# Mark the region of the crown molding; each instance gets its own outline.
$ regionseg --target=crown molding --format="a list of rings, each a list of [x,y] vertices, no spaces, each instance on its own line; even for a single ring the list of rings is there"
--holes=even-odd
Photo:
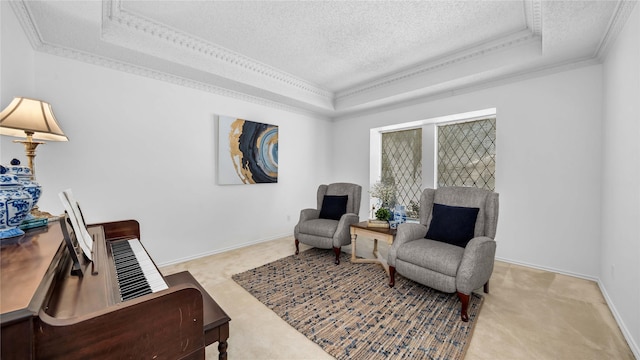
[[[103,0],[103,34],[107,23],[114,22],[136,32],[151,36],[172,46],[187,50],[186,55],[190,52],[195,52],[205,57],[239,68],[243,71],[251,72],[255,75],[272,80],[293,88],[298,91],[302,91],[333,101],[333,93],[305,80],[243,55],[209,42],[197,37],[143,17],[124,8],[122,0]],[[186,59],[183,64],[187,65]]]
[[[637,1],[619,1],[598,49],[592,57],[568,60],[560,64],[551,64],[504,74],[496,74],[490,78],[471,80],[465,85],[459,83],[446,88],[436,87],[419,95],[414,92],[397,93],[392,97],[340,109],[336,109],[336,100],[368,92],[434,71],[439,71],[466,61],[477,60],[500,51],[541,40],[542,24],[541,0],[525,0],[525,15],[527,19],[527,29],[500,37],[395,73],[341,92],[334,98],[332,92],[324,91],[323,95],[331,98],[332,108],[317,107],[310,103],[261,89],[247,93],[242,91],[243,85],[225,87],[216,85],[215,81],[203,80],[186,72],[180,75],[155,69],[151,66],[137,65],[105,55],[94,54],[66,46],[45,41],[30,11],[27,0],[11,0],[10,5],[34,50],[108,68],[255,104],[316,118],[340,120],[418,103],[461,94],[486,88],[583,66],[600,63],[616,37],[623,28]],[[191,51],[207,52],[211,58],[219,57],[228,64],[257,73],[264,70],[264,78],[275,79],[284,84],[288,82],[287,74],[269,67],[265,69],[248,58],[235,54],[230,55],[223,49],[206,43],[192,42],[193,37],[182,38],[180,33],[166,27],[151,26],[143,29],[145,22],[138,16],[133,16],[128,24],[124,19],[121,0],[103,0],[103,17],[113,16],[114,9],[118,11],[120,21],[124,21],[127,27],[143,33],[152,31],[154,37]],[[305,86],[304,82],[290,85],[309,94],[315,94],[296,86]],[[213,52],[217,49],[223,52]],[[278,77],[281,72],[284,77]]]
[[[395,73],[379,79],[362,84],[353,88],[338,92],[335,97],[335,103],[339,101],[358,94],[366,92],[427,72],[437,70],[444,67],[483,56],[489,53],[521,45],[526,42],[534,40],[542,41],[542,0],[524,0],[524,14],[527,25],[527,30],[515,33],[504,36],[495,43],[488,42],[481,44],[474,44],[453,54],[446,55],[438,59],[433,60],[424,64],[412,67],[404,71]]]
[[[635,6],[638,1],[636,0],[620,0],[617,4],[614,13],[611,18],[608,27],[593,56],[601,61],[605,58],[610,47],[624,27]]]
[[[38,50],[49,54],[64,57],[83,62],[128,73],[198,90],[203,91],[260,105],[287,111],[309,115],[316,115],[319,113],[306,110],[300,107],[292,106],[282,102],[274,101],[261,97],[251,95],[244,93],[179,76],[128,63],[121,61],[60,46],[43,43]]]
[[[526,22],[528,27],[534,36],[542,36],[542,0],[524,0],[524,6]]]
[[[494,52],[500,51],[519,46],[532,41],[540,41],[540,37],[535,35],[530,30],[525,30],[504,36],[500,39],[470,46],[466,49],[439,58],[408,69],[403,71],[398,72],[344,91],[338,92],[335,100],[337,102],[362,93],[369,92],[378,88],[384,87],[403,80],[414,77],[421,74],[441,69],[452,65],[482,57]]]
[[[319,115],[324,116],[321,111],[313,111],[299,106],[287,104],[283,102],[270,100],[263,97],[255,96],[225,88],[160,71],[97,55],[46,42],[43,39],[24,0],[11,0],[10,4],[34,50],[45,53],[120,71],[186,87],[248,102],[277,109],[316,117]]]
[[[44,42],[42,38],[41,34],[33,20],[33,17],[26,5],[24,0],[10,0],[9,3],[28,39],[34,49],[40,48]]]
[[[332,117],[332,121],[339,121],[352,119],[383,112],[395,110],[410,106],[420,105],[424,103],[483,90],[509,84],[520,81],[537,78],[563,72],[600,64],[598,60],[592,57],[579,58],[581,59],[570,60],[560,63],[545,65],[530,69],[502,75],[485,80],[481,80],[474,84],[454,87],[443,90],[427,95],[422,95],[391,103],[355,110],[348,110],[342,111]]]

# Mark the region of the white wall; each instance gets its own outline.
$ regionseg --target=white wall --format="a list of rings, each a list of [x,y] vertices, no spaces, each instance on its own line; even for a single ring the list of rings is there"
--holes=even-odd
[[[607,55],[604,65],[604,114],[602,130],[603,134],[603,169],[601,255],[601,286],[610,303],[615,316],[619,319],[624,319],[622,327],[635,352],[636,357],[640,358],[640,259],[640,231],[638,227],[640,220],[640,6],[636,6],[624,29]]]
[[[497,108],[497,160],[496,191],[500,193],[500,213],[497,238],[497,257],[513,262],[532,265],[595,279],[599,273],[600,196],[602,66],[590,66],[574,70],[508,84],[451,97],[429,101],[367,115],[337,121],[334,128],[335,138],[334,172],[336,177],[357,174],[357,179],[368,191],[369,179],[369,129],[394,124],[490,108]],[[365,216],[366,209],[362,209],[361,216]]]
[[[11,8],[7,2],[0,2],[0,53],[1,55],[0,66],[8,71],[0,71],[0,98],[2,101],[2,109],[12,100],[13,96],[8,94],[9,92],[28,93],[34,88],[34,73],[33,69],[34,59],[34,53],[30,44]],[[0,137],[0,143],[7,141],[10,138]]]
[[[317,185],[332,180],[330,136],[332,123],[327,120],[274,109],[77,61],[29,50],[25,55],[34,61],[23,62],[15,58],[12,50],[29,46],[24,37],[11,38],[18,25],[10,8],[2,3],[2,96],[0,106],[5,107],[15,95],[40,98],[51,103],[59,123],[71,141],[45,144],[39,147],[36,162],[37,179],[43,187],[44,194],[39,204],[41,209],[56,214],[64,212],[56,193],[71,187],[89,222],[134,218],[141,222],[143,243],[159,265],[292,234],[302,208],[315,206]],[[216,184],[216,126],[213,114],[222,114],[279,125],[279,182],[275,184],[220,186]],[[11,143],[11,138],[2,136],[1,164],[16,156],[24,160],[23,145]],[[32,86],[24,88],[22,82],[34,78]]]

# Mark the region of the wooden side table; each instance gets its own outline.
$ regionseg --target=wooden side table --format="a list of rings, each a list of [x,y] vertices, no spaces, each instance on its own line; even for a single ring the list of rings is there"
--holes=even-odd
[[[371,263],[380,264],[385,270],[388,276],[389,274],[389,268],[386,260],[378,253],[378,240],[386,241],[390,246],[393,242],[396,234],[396,229],[373,227],[368,227],[368,221],[364,221],[359,223],[350,225],[351,243],[352,248],[351,263]],[[358,236],[374,240],[373,255],[376,257],[373,259],[356,258],[356,245]]]

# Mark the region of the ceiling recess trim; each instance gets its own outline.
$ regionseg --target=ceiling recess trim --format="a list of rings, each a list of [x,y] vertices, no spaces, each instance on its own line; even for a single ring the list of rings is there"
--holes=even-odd
[[[33,22],[33,17],[29,10],[26,6],[24,1],[10,1],[9,3],[12,8],[25,33],[33,48],[37,50],[41,47],[44,42],[42,37],[34,21]]]
[[[524,6],[526,22],[528,27],[533,34],[537,36],[542,36],[542,0],[524,0],[525,6]]]
[[[501,51],[535,41],[540,41],[541,37],[534,35],[529,29],[511,34],[505,36],[497,40],[480,44],[476,44],[464,50],[433,60],[421,65],[413,67],[361,85],[356,87],[336,93],[336,101],[343,100],[349,97],[376,89],[400,81],[423,74],[427,72],[438,70],[452,65],[484,56],[494,52]]]
[[[610,46],[617,36],[622,30],[628,19],[637,1],[633,1],[621,0],[616,5],[616,9],[613,14],[609,23],[606,31],[593,56],[601,60],[603,60]]]
[[[34,50],[72,59],[158,80],[248,102],[290,112],[328,119],[342,119],[420,101],[455,95],[520,79],[538,76],[547,73],[598,63],[603,60],[608,50],[624,27],[637,1],[619,0],[612,15],[606,31],[597,49],[591,57],[578,59],[570,59],[561,64],[554,64],[507,74],[466,86],[459,86],[425,96],[400,98],[392,104],[367,106],[341,109],[311,109],[299,105],[252,95],[184,77],[100,55],[93,54],[52,43],[45,42],[24,0],[9,1],[9,3]],[[541,39],[543,21],[540,0],[525,0],[525,16],[527,23],[527,30],[468,48],[464,51],[455,53],[387,76],[338,93],[334,96],[332,92],[319,88],[315,89],[333,102],[351,96],[386,86],[395,82],[471,59],[476,59],[493,52]],[[228,56],[224,59],[232,64],[236,62],[245,69],[257,72],[264,66],[270,78],[285,82],[290,79],[301,89],[310,84],[308,93],[316,95],[313,84],[240,55],[231,53],[220,47],[205,43],[223,51],[219,56]],[[103,17],[107,6],[111,8],[121,8],[121,0],[103,0]],[[250,67],[252,63],[259,66]]]
[[[485,89],[548,75],[594,65],[599,64],[598,60],[592,57],[586,57],[578,59],[574,59],[557,64],[546,65],[513,73],[496,76],[490,79],[467,85],[463,87],[459,87],[441,90],[434,93],[409,98],[399,101],[356,110],[348,110],[340,111],[338,115],[333,117],[334,121],[340,121],[397,109],[405,107],[417,105],[426,102],[469,93]]]
[[[103,8],[103,23],[113,21],[134,31],[151,35],[174,46],[181,47],[201,54],[214,60],[221,61],[241,69],[282,83],[295,88],[329,100],[333,100],[333,93],[310,82],[238,53],[232,51],[189,34],[140,16],[124,8],[121,0],[105,0]]]
[[[43,41],[35,24],[33,21],[30,13],[22,1],[11,1],[10,3],[30,42],[35,50],[57,56],[64,57],[83,62],[154,79],[170,83],[216,94],[222,96],[236,99],[274,108],[307,115],[316,115],[319,113],[304,109],[300,107],[292,106],[280,102],[246,94],[244,93],[178,76],[117,60],[65,47],[55,44],[50,44]]]

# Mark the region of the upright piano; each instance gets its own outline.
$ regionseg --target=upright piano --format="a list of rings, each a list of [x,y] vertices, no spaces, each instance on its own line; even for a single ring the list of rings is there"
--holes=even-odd
[[[47,227],[29,230],[15,245],[3,246],[0,252],[1,269],[0,274],[1,341],[0,356],[3,360],[19,359],[205,359],[205,346],[218,342],[219,359],[226,359],[230,319],[188,271],[162,276],[140,242],[140,227],[136,220],[118,221],[91,225],[86,227],[94,241],[93,262],[80,259],[80,269],[64,240],[65,224],[63,220],[50,223]]]

